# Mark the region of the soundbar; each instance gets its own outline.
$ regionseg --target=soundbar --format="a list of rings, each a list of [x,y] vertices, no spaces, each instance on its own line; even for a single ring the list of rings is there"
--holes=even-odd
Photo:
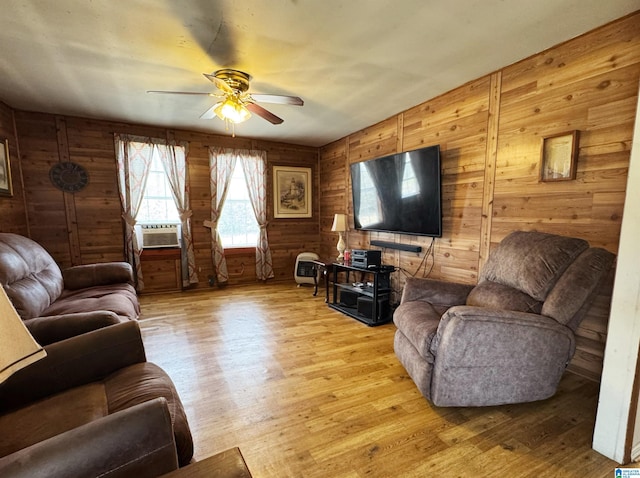
[[[408,244],[398,243],[385,241],[375,240],[370,241],[371,245],[386,248],[418,253],[422,251],[422,247],[420,246]]]

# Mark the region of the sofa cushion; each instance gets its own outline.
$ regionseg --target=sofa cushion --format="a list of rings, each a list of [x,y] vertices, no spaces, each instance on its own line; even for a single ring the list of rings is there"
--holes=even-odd
[[[62,273],[65,289],[71,290],[75,290],[98,286],[122,283],[134,283],[132,267],[128,262],[105,262],[74,266],[62,270]]]
[[[591,248],[581,254],[566,271],[549,294],[542,309],[542,314],[553,318],[575,331],[583,318],[595,295],[596,290],[610,270],[615,258],[614,254],[600,248]]]
[[[515,231],[504,238],[491,254],[480,275],[480,282],[487,281],[495,282],[515,288],[540,301],[544,301],[547,295],[558,279],[572,262],[579,255],[589,247],[588,242],[582,239],[567,237],[532,231]]]
[[[25,237],[8,233],[0,233],[0,281],[20,316],[25,319],[39,316],[61,293],[63,289],[63,283],[62,274],[58,266],[46,250],[35,242]]]
[[[466,305],[510,310],[517,311],[534,313],[539,314],[542,309],[542,303],[525,293],[508,286],[494,282],[485,281],[479,284],[472,290],[467,298]]]
[[[135,319],[139,316],[140,309],[135,289],[131,284],[122,283],[75,290],[64,290],[59,298],[42,312],[42,316],[56,315],[99,310],[104,310],[111,311],[118,315],[122,320]]]

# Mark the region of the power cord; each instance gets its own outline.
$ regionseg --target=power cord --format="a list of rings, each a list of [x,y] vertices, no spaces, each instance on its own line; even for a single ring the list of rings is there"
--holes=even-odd
[[[435,262],[435,251],[434,246],[436,237],[432,237],[431,242],[427,248],[423,257],[415,272],[411,273],[401,267],[400,270],[405,276],[416,277],[419,273],[421,269],[423,269],[422,276],[424,278],[428,277],[432,270],[434,266]],[[430,266],[427,271],[427,260],[430,255],[432,259]]]

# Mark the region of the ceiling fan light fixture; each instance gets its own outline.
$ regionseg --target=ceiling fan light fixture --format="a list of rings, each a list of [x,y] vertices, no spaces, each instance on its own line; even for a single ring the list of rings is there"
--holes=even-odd
[[[216,116],[225,122],[226,129],[229,130],[229,123],[233,125],[246,121],[254,114],[272,124],[277,125],[282,123],[284,120],[258,104],[262,102],[286,105],[302,106],[305,102],[300,98],[295,96],[266,94],[249,94],[251,76],[248,73],[233,69],[221,69],[210,74],[204,73],[205,77],[213,83],[219,91],[218,93],[150,90],[147,93],[159,93],[193,95],[204,95],[221,99],[203,113],[199,118],[207,120]]]
[[[214,111],[217,116],[221,119],[236,124],[241,123],[247,120],[251,117],[251,113],[246,107],[237,97],[229,96],[216,107]]]

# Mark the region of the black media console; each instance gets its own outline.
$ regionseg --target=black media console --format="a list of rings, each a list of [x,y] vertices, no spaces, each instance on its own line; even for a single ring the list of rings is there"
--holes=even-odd
[[[333,295],[328,306],[371,326],[381,325],[392,321],[392,312],[390,304],[391,296],[391,281],[390,274],[395,271],[395,267],[376,264],[366,267],[356,266],[352,264],[334,263],[332,267],[333,287]]]

